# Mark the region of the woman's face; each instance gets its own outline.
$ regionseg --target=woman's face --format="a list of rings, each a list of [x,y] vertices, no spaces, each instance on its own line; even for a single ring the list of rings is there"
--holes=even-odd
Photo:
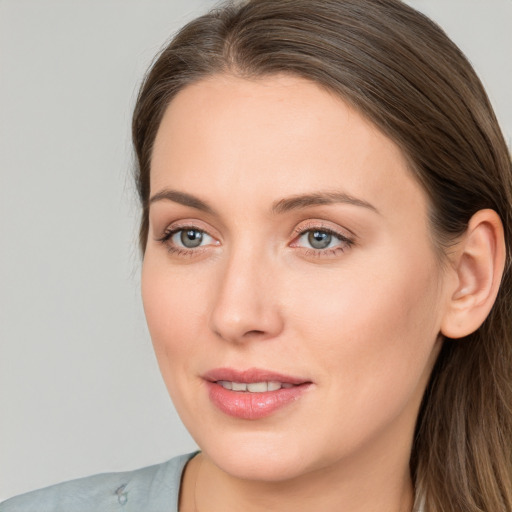
[[[163,377],[181,418],[207,457],[228,473],[246,478],[280,481],[326,467],[350,467],[357,463],[408,457],[418,407],[439,347],[438,335],[447,297],[445,278],[430,236],[425,193],[413,178],[398,147],[340,99],[307,80],[286,76],[268,77],[252,81],[226,76],[214,76],[182,90],[168,107],[156,137],[151,170],[150,226],[142,277],[142,293],[148,324]]]

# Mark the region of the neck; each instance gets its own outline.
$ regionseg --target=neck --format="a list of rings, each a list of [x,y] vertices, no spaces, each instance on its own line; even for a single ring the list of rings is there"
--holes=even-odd
[[[180,512],[222,512],[242,510],[249,512],[274,512],[291,509],[295,512],[308,512],[318,510],[329,512],[412,512],[414,496],[408,461],[411,446],[405,446],[394,452],[396,457],[375,457],[375,451],[371,457],[358,457],[358,460],[345,460],[284,481],[256,481],[241,479],[230,475],[214,464],[205,454],[201,454],[192,460],[187,469],[188,491],[184,495],[190,498],[180,503]]]

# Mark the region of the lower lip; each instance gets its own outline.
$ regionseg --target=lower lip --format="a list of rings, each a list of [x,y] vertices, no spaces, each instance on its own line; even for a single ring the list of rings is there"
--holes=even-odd
[[[282,388],[278,390],[258,393],[246,392],[241,392],[229,390],[214,382],[207,382],[210,399],[217,408],[227,415],[241,419],[254,420],[266,417],[285,406],[299,399],[302,394],[310,387],[309,383],[297,385],[290,388]]]

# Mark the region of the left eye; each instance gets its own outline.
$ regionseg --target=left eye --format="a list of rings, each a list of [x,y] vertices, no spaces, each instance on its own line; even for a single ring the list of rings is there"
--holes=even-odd
[[[348,242],[345,238],[330,231],[317,229],[318,230],[309,230],[305,232],[299,237],[297,245],[308,246],[314,249],[321,250],[335,247],[340,245],[344,242]]]
[[[189,249],[193,249],[203,245],[211,244],[213,242],[213,238],[205,232],[194,228],[187,228],[178,230],[171,236],[171,242],[176,246],[180,246]]]

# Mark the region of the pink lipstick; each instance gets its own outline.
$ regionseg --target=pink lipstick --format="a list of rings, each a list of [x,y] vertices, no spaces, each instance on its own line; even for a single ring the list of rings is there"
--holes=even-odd
[[[312,382],[305,379],[254,368],[244,371],[240,371],[229,368],[219,368],[207,372],[203,377],[207,384],[210,399],[216,407],[226,414],[241,419],[255,420],[266,417],[286,405],[299,399],[302,394],[309,388]]]

